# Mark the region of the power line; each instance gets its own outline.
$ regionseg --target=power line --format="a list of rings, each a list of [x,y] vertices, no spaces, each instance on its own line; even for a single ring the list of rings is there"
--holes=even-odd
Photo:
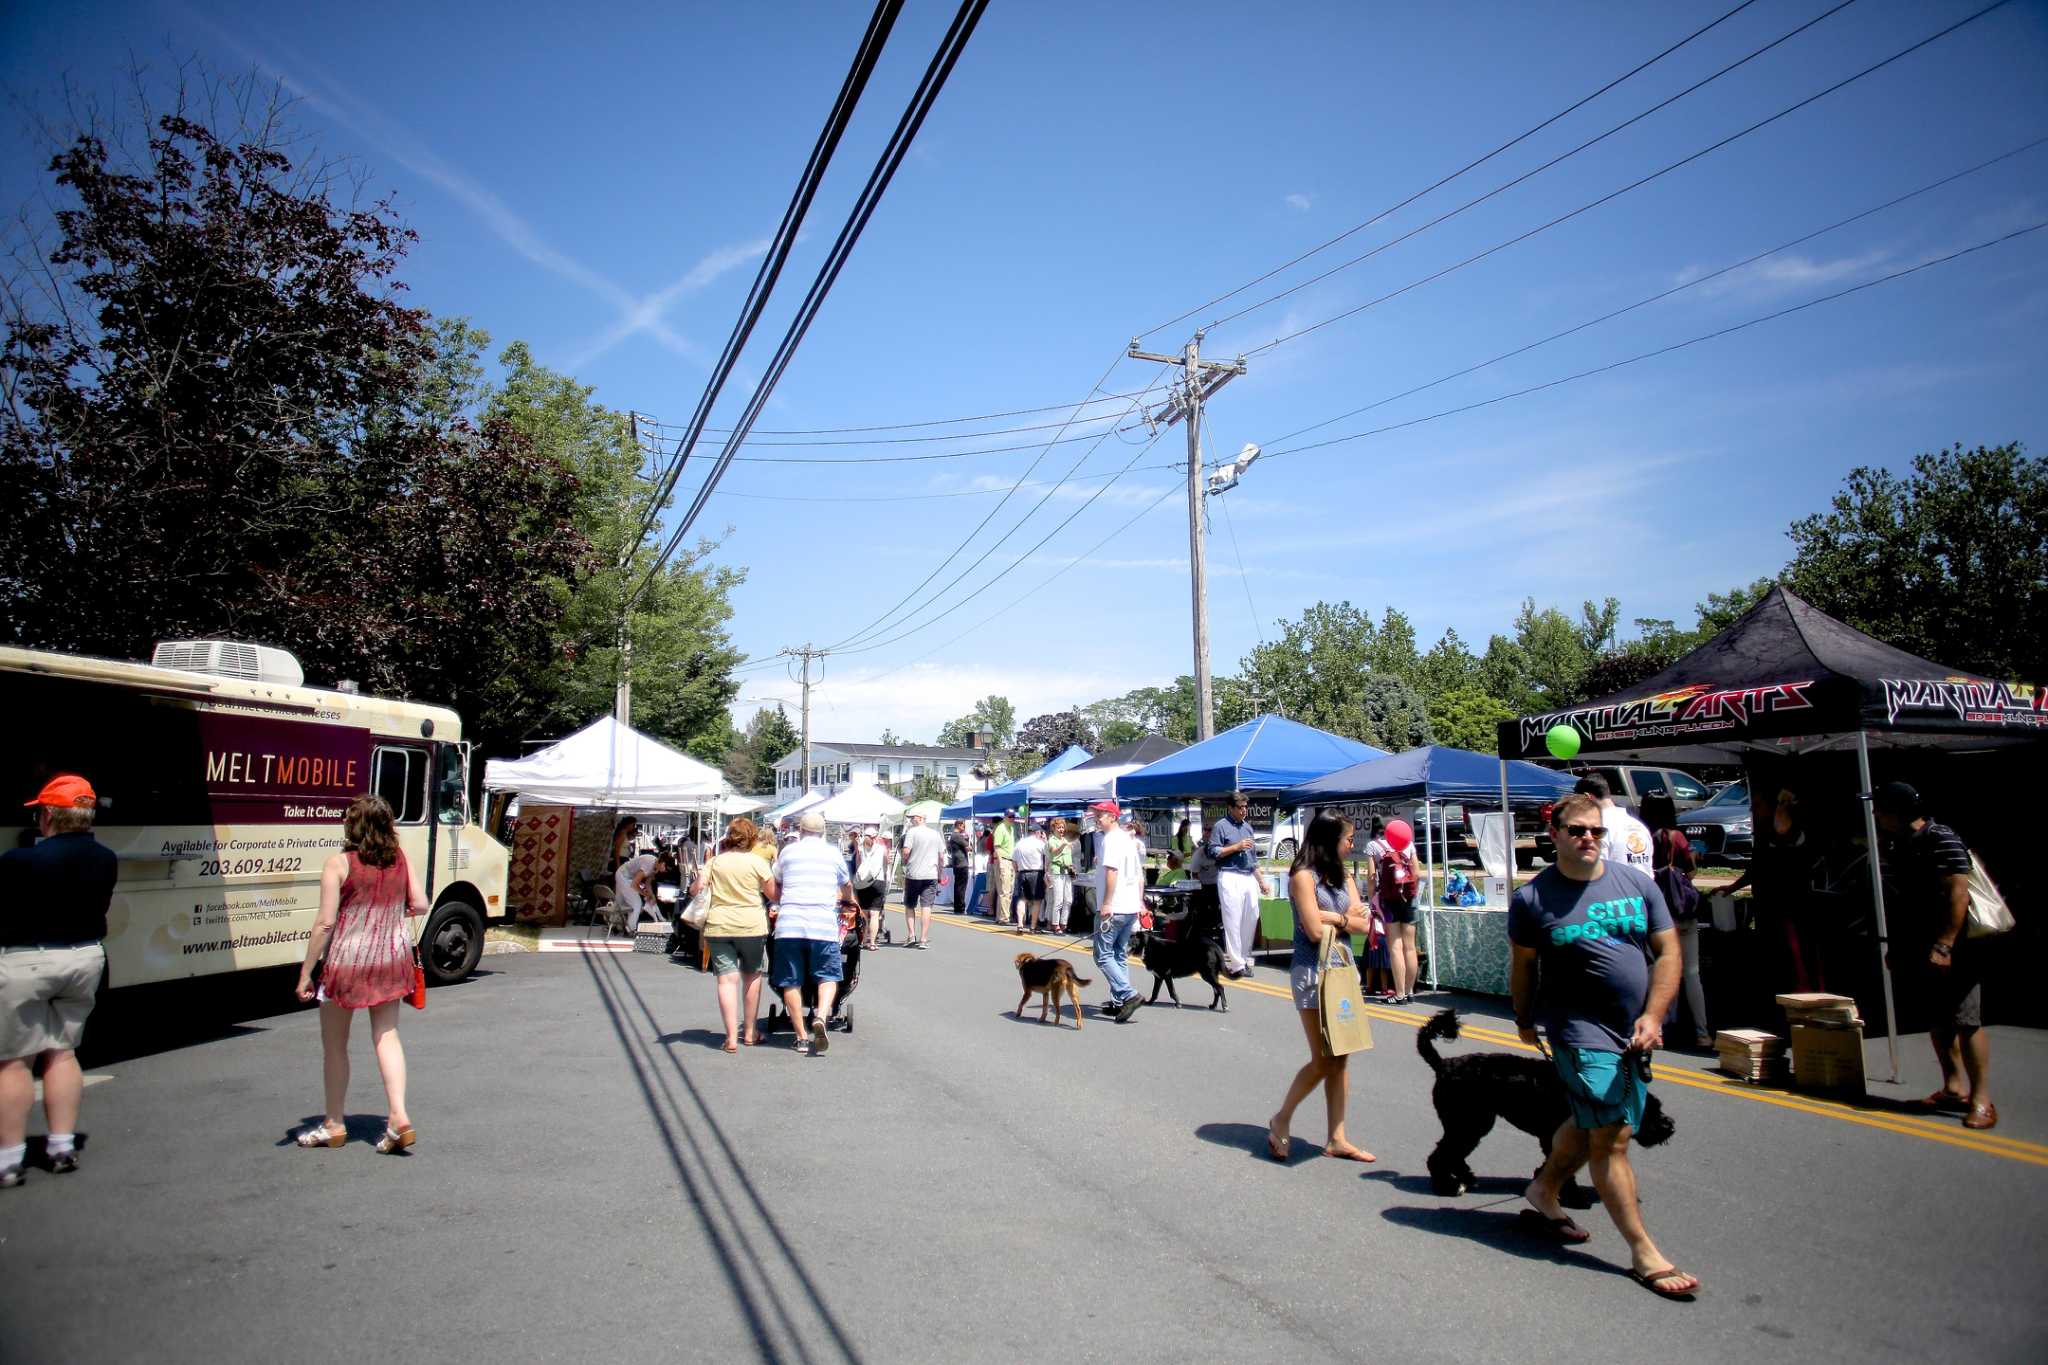
[[[1139,334],[1141,338],[1185,321],[1285,271],[1386,218],[1507,151],[1676,52],[1749,7],[1756,0],[1745,0],[1727,12],[1597,89],[1506,142],[1388,208],[1252,280]]]
[[[973,589],[957,603],[925,621],[886,638],[835,651],[844,654],[864,653],[893,644],[921,632],[964,606],[976,596],[999,582],[1001,577],[999,572],[995,577]],[[1026,560],[1084,512],[1117,481],[1113,479],[1086,498],[1073,512],[1056,524],[1043,537],[1020,556],[1017,563]],[[1042,506],[1046,499],[1042,500],[1007,533],[937,593],[933,597],[941,596],[956,586],[977,567],[993,556],[994,552]],[[1158,437],[1157,433],[1118,474],[1117,479],[1130,472],[1136,462]]]
[[[869,637],[881,630],[890,628],[887,623],[904,606],[908,603],[973,542],[974,537],[980,534],[1008,502],[1014,487],[928,574],[893,604],[867,625],[835,643],[831,648],[840,649]],[[1066,474],[1042,495],[1039,501],[978,559],[939,592],[946,591],[1002,545],[1050,499],[1060,486],[1073,476],[1101,445],[1102,436],[1098,436],[1095,442],[1071,465]],[[1124,357],[1120,351],[1110,362],[1096,382],[1094,389],[1100,388]],[[1050,449],[1053,442],[1048,442],[1046,447],[1025,472],[1025,479],[1036,469]],[[1160,380],[1156,377],[1152,384],[1139,391],[1139,400],[1157,386]],[[1149,448],[1149,441],[1140,451]],[[1138,399],[1131,406],[1136,408]],[[1133,456],[1133,465],[1138,457]]]
[[[1028,489],[1058,488],[1061,481],[1020,482],[991,487],[922,494],[842,495],[820,496],[779,495],[739,492],[721,488],[715,496],[779,502],[825,503],[870,502],[903,502],[989,496]],[[1072,485],[1118,479],[1119,473],[1070,477],[1063,482]],[[1183,467],[1177,463],[1137,466],[1132,472],[1156,470],[1178,470]]]
[[[803,436],[853,434],[867,432],[911,429],[934,426],[967,424],[1011,417],[1066,411],[1076,406],[1073,402],[1041,407],[1034,407],[952,418],[863,426],[834,427],[813,429],[754,429],[753,435]],[[1080,406],[1101,406],[1138,397],[1141,390],[1103,395],[1085,400]],[[972,435],[1006,434],[1016,431],[1050,429],[1051,424],[1038,427],[1019,427],[979,433],[962,433],[963,438]],[[656,422],[643,416],[643,424],[663,430],[684,430],[686,425]],[[729,434],[732,429],[707,426],[704,430],[712,434]]]
[[[1715,152],[1818,101],[1829,96],[2008,4],[2012,0],[1995,0],[1992,4],[1924,39],[1746,127],[1630,183],[1525,232],[1384,295],[1281,336],[1246,352],[1247,356],[1258,354],[1350,317],[1477,262],[1592,210]]]
[[[1772,256],[1941,188],[2048,143],[2046,135],[2011,150],[1805,234],[1629,304],[1427,382],[1272,439],[1275,445],[1471,374],[1712,281]]]
[[[1329,278],[1436,227],[1541,174],[1726,75],[1847,8],[1857,0],[1841,0],[1835,6],[1697,82],[1544,163],[1357,256],[1215,320],[1210,326],[1219,327]]]
[[[1165,503],[1167,499],[1181,492],[1178,487],[1169,486],[1160,495],[1094,545],[1076,555],[1045,578],[1020,594],[1028,597],[1049,586],[1071,569],[1127,531],[1141,519]],[[1006,601],[998,610],[983,618],[966,630],[919,655],[880,674],[861,681],[871,684],[905,670],[980,631],[1014,608]]]
[[[1688,348],[1862,292],[2048,228],[2048,219],[1829,294],[1620,360],[1492,397],[1397,423],[1284,450],[1266,450],[1265,459],[1301,453],[1371,437],[1457,415],[1554,388]]]
[[[828,294],[943,87],[987,5],[988,0],[963,0],[847,219],[784,336],[752,398],[714,466],[647,575],[650,583],[685,537],[734,458],[738,447],[761,412]]]
[[[655,526],[708,417],[765,306],[794,245],[802,223],[902,7],[903,0],[879,0],[854,59],[775,234],[752,284],[740,314],[701,395],[684,438],[678,441],[672,459],[659,477],[632,544],[636,548]],[[634,595],[635,599],[654,578],[653,572]],[[656,572],[669,553],[665,550],[657,561]]]

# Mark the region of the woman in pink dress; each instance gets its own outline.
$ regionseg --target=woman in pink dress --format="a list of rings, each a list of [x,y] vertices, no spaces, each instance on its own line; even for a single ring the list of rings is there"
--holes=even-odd
[[[390,1111],[385,1132],[376,1145],[380,1153],[400,1152],[412,1146],[417,1137],[406,1110],[406,1065],[396,1026],[400,1002],[413,986],[412,937],[405,923],[407,913],[424,914],[429,907],[422,888],[399,847],[392,810],[380,796],[366,795],[352,802],[344,817],[344,850],[330,857],[323,867],[320,903],[296,994],[303,1001],[320,1000],[325,1098],[325,1121],[296,1135],[299,1146],[340,1148],[346,1141],[345,1104],[350,1072],[348,1041],[354,1010],[368,1009],[373,1044]]]

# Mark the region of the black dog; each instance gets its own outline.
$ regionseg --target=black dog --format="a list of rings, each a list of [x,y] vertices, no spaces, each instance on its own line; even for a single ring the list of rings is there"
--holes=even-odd
[[[1538,1139],[1547,1160],[1555,1131],[1570,1115],[1568,1097],[1552,1063],[1545,1058],[1491,1051],[1444,1059],[1436,1051],[1435,1041],[1457,1039],[1460,1029],[1457,1011],[1445,1010],[1434,1016],[1418,1035],[1418,1052],[1436,1074],[1431,1098],[1445,1132],[1427,1160],[1433,1190],[1442,1196],[1467,1193],[1477,1181],[1466,1160],[1499,1118]],[[1635,1141],[1648,1148],[1671,1139],[1676,1129],[1655,1095],[1650,1095]],[[1574,1185],[1566,1188],[1574,1206],[1585,1206],[1586,1198]]]
[[[1181,1005],[1173,983],[1175,978],[1198,976],[1212,988],[1215,994],[1208,1009],[1228,1012],[1227,994],[1221,980],[1224,958],[1221,947],[1208,938],[1196,935],[1172,942],[1156,932],[1142,932],[1142,941],[1138,946],[1141,962],[1155,976],[1149,1003],[1156,1003],[1162,985],[1178,1009]]]

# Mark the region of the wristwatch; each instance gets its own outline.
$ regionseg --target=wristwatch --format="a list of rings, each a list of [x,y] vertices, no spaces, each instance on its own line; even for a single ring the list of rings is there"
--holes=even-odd
[[[1931,946],[1933,952],[1943,957],[1948,957],[1952,955],[1953,943],[1936,941]]]

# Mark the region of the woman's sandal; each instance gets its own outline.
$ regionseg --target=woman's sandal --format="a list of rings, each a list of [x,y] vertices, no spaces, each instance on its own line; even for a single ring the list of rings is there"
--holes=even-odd
[[[1690,1275],[1674,1265],[1655,1272],[1643,1272],[1633,1269],[1628,1272],[1631,1278],[1661,1298],[1680,1301],[1693,1301],[1700,1287],[1697,1282],[1685,1288],[1674,1288],[1669,1286],[1669,1281],[1692,1279]]]
[[[1592,1235],[1568,1216],[1552,1218],[1533,1207],[1525,1207],[1519,1211],[1517,1217],[1522,1226],[1539,1235],[1563,1245],[1576,1245],[1589,1241]]]
[[[294,1141],[300,1148],[340,1148],[345,1144],[347,1136],[345,1125],[323,1123],[304,1130],[294,1136]]]
[[[725,1053],[732,1054],[736,1053],[738,1049],[738,1043],[734,1040],[728,1039],[722,1045],[722,1049]]]
[[[1376,1155],[1351,1145],[1341,1149],[1333,1146],[1327,1146],[1321,1150],[1325,1157],[1371,1164],[1377,1161]]]
[[[415,1129],[409,1125],[399,1130],[394,1130],[388,1126],[376,1144],[375,1150],[381,1154],[391,1154],[405,1151],[415,1144],[417,1137]]]
[[[1289,1161],[1291,1154],[1291,1137],[1277,1137],[1269,1127],[1266,1138],[1266,1152],[1270,1159],[1283,1164]]]

